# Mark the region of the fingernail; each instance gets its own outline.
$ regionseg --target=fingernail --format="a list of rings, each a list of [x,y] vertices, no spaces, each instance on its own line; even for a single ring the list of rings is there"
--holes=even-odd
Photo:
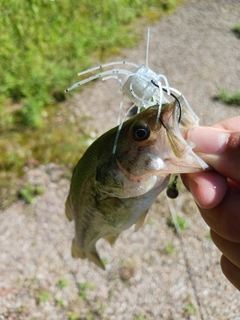
[[[192,141],[195,145],[196,146],[194,150],[198,152],[210,154],[220,154],[224,152],[227,145],[227,144],[230,134],[228,131],[223,131],[215,128],[207,127],[193,127],[195,128],[189,130],[188,132],[188,136],[187,138]]]

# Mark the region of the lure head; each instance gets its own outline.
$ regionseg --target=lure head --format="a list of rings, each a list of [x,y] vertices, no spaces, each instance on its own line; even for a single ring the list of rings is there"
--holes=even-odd
[[[184,138],[188,129],[194,126],[198,125],[198,119],[192,110],[182,97],[178,97],[182,107],[181,118],[179,123],[179,105],[176,100],[171,103],[163,105],[159,119],[157,119],[158,110],[159,106],[157,105],[151,107],[134,116],[123,124],[119,137],[115,154],[107,155],[103,155],[99,161],[97,171],[97,184],[106,192],[122,198],[133,197],[141,195],[157,187],[165,181],[166,183],[166,177],[173,173],[185,173],[202,171],[208,168],[207,164],[193,152],[192,148]]]
[[[163,92],[160,93],[159,88],[153,83],[159,83],[159,76],[152,70],[144,65],[142,65],[134,72],[130,75],[125,78],[122,83],[121,86],[123,94],[127,96],[137,107],[146,106],[157,104],[156,103],[155,99],[157,91],[162,95],[162,103],[167,103],[168,101],[164,96]]]

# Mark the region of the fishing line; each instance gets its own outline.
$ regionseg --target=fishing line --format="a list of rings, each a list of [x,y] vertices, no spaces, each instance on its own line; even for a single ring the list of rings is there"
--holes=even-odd
[[[187,255],[184,242],[180,233],[180,229],[175,208],[169,198],[167,196],[167,200],[171,215],[173,220],[173,224],[178,238],[181,245],[182,252],[183,258],[188,276],[190,282],[192,287],[194,298],[196,302],[198,308],[197,309],[199,316],[199,320],[204,320],[203,314],[202,312],[202,308],[199,296],[197,292],[197,288],[192,271],[190,265]]]

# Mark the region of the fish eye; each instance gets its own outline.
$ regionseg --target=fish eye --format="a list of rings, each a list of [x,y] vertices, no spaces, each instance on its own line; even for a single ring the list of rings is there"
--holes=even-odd
[[[148,139],[150,135],[150,127],[146,124],[137,124],[133,126],[132,131],[132,136],[135,141],[143,141]]]

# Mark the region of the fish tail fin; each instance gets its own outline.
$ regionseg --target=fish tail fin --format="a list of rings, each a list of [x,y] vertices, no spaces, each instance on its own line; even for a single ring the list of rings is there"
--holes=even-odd
[[[69,221],[72,221],[73,219],[73,217],[71,209],[69,196],[68,196],[66,201],[65,204],[65,214]]]
[[[85,252],[84,250],[80,248],[78,244],[76,243],[75,238],[74,238],[72,242],[72,247],[71,251],[72,255],[73,258],[77,258],[86,259],[86,258],[90,261],[94,263],[102,269],[105,270],[105,267],[100,258],[95,248],[94,251],[89,252]]]
[[[117,239],[119,235],[119,233],[117,233],[115,234],[110,235],[104,238],[106,239],[104,240],[108,241],[111,246],[113,246]]]
[[[79,258],[83,259],[87,258],[86,255],[86,254],[78,245],[75,240],[75,237],[72,241],[71,253],[73,258]]]

